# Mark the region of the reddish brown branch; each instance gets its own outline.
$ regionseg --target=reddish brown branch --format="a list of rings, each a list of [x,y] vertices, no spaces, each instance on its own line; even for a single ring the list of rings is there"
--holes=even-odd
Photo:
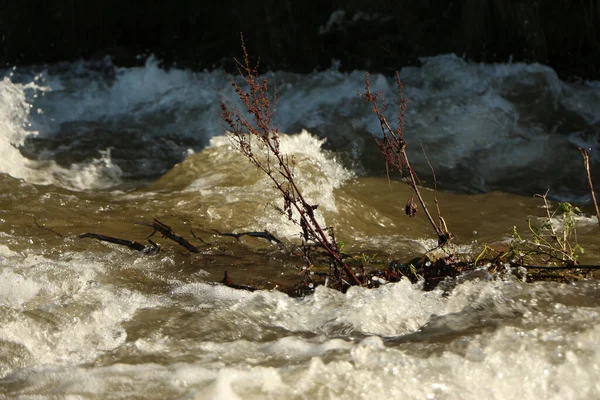
[[[442,215],[439,203],[437,196],[437,181],[434,168],[433,167],[421,142],[419,141],[424,157],[427,163],[430,168],[432,174],[433,184],[433,195],[439,221],[439,226],[442,231],[448,232],[448,229],[445,220]]]
[[[231,131],[230,138],[242,154],[268,177],[282,196],[284,205],[282,211],[290,220],[301,228],[301,235],[304,240],[316,243],[328,253],[337,265],[343,269],[352,285],[360,285],[361,283],[348,265],[343,260],[334,237],[326,233],[317,220],[315,212],[318,206],[310,203],[305,199],[300,188],[295,180],[288,156],[280,151],[280,144],[278,132],[272,125],[277,99],[275,90],[273,97],[269,96],[269,88],[267,78],[259,79],[257,67],[253,67],[250,63],[248,53],[242,36],[243,62],[238,62],[238,72],[249,89],[245,90],[231,78],[230,83],[250,117],[249,120],[239,109],[234,109],[221,98],[221,117]],[[265,160],[256,155],[254,150],[256,146],[252,143],[252,139],[257,140],[260,149],[266,156]]]
[[[148,241],[152,246],[145,246],[139,242],[125,239],[122,239],[104,235],[92,233],[84,233],[79,235],[79,238],[89,238],[124,246],[137,251],[143,252],[147,254],[154,254],[158,252],[161,248],[156,243],[148,239]]]
[[[596,198],[593,186],[590,169],[589,160],[589,155],[587,151],[579,146],[579,150],[582,155],[584,162],[584,166],[586,171],[588,183],[596,212],[596,215],[600,225],[600,210]]]
[[[172,228],[169,226],[156,219],[153,219],[152,223],[146,225],[153,228],[154,232],[150,236],[150,237],[157,231],[161,233],[164,236],[186,248],[188,250],[193,253],[198,253],[199,251],[195,246],[191,244],[188,240],[174,232]]]
[[[449,241],[452,237],[446,226],[441,214],[439,213],[440,225],[438,226],[429,211],[419,189],[418,178],[410,163],[406,150],[406,143],[404,140],[404,121],[406,109],[406,100],[403,95],[403,85],[397,72],[396,75],[396,80],[398,91],[397,125],[396,130],[392,129],[383,113],[387,106],[381,93],[371,93],[369,76],[368,72],[365,77],[365,92],[360,95],[372,106],[372,110],[379,120],[383,137],[379,138],[374,135],[373,136],[380,149],[384,157],[389,180],[389,172],[390,166],[397,170],[401,174],[408,173],[408,183],[419,201],[428,219],[438,238],[438,243],[442,245]],[[416,211],[416,207],[410,207],[411,213],[408,215],[413,215]],[[410,198],[407,207],[412,201]]]

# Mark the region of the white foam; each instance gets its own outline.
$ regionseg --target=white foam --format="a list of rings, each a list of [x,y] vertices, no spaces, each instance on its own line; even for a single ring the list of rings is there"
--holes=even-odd
[[[419,153],[415,140],[421,140],[441,180],[469,179],[463,186],[485,190],[512,177],[514,171],[505,165],[519,166],[519,170],[551,171],[551,161],[570,147],[569,140],[576,144],[593,146],[597,144],[591,130],[562,123],[582,119],[591,129],[599,119],[600,93],[596,82],[570,83],[560,81],[552,68],[538,64],[475,64],[454,55],[439,55],[421,59],[422,66],[402,68],[401,73],[409,106],[406,120],[407,140],[411,140],[410,150]],[[80,61],[60,70],[51,68],[31,77],[31,72],[22,72],[20,78],[26,84],[17,84],[5,77],[1,91],[4,102],[0,106],[0,170],[32,182],[68,184],[52,175],[63,175],[73,188],[102,188],[119,179],[116,169],[104,169],[91,177],[88,169],[94,169],[101,160],[93,160],[64,171],[52,163],[37,166],[37,173],[30,173],[31,163],[15,149],[24,138],[37,132],[43,137],[51,137],[61,130],[61,124],[84,121],[109,127],[109,131],[121,134],[125,127],[132,127],[146,137],[173,135],[193,141],[194,150],[200,149],[211,137],[223,135],[217,89],[225,99],[231,99],[234,106],[240,104],[223,71],[197,72],[172,68],[165,72],[151,56],[143,67],[116,68],[108,61],[99,69]],[[305,128],[352,153],[360,163],[368,144],[373,145],[365,132],[381,135],[380,125],[368,106],[356,93],[364,87],[364,71],[345,73],[332,70],[303,75],[278,72],[267,74],[271,84],[278,86],[278,101],[275,122],[283,131],[295,132]],[[394,97],[395,81],[378,73],[371,76],[371,90],[386,92],[388,100]],[[412,164],[417,170],[430,171],[422,157],[415,156]],[[24,96],[27,91],[44,91],[44,95]],[[556,174],[548,172],[544,179],[556,180]],[[171,157],[180,157],[188,148],[182,148]],[[19,71],[14,71],[12,80],[16,80]],[[395,119],[390,107],[390,122]]]
[[[261,200],[254,205],[258,211],[249,214],[258,216],[245,229],[260,230],[266,229],[282,237],[297,237],[299,230],[288,218],[272,206],[265,208],[264,204],[274,204],[283,209],[283,201],[280,194],[273,186],[273,182],[266,176],[251,166],[250,162],[235,149],[230,139],[225,136],[216,136],[210,140],[211,147],[205,151],[210,152],[210,158],[202,161],[210,163],[215,167],[205,169],[185,191],[199,191],[204,196],[218,196],[221,200],[214,203],[234,204],[257,199]],[[292,135],[280,134],[280,150],[294,162],[292,166],[296,182],[300,188],[305,199],[310,203],[320,205],[315,213],[322,226],[327,226],[323,217],[323,212],[338,213],[334,191],[355,175],[344,167],[335,158],[322,149],[324,142],[304,130],[298,134]],[[208,209],[208,214],[214,221],[222,218],[217,209]],[[217,166],[228,165],[228,176],[223,177],[223,169]],[[244,175],[244,180],[232,179]],[[261,157],[260,150],[256,149],[256,153]]]
[[[241,300],[253,295],[249,292],[233,289],[223,285],[215,285],[202,282],[196,282],[179,286],[173,289],[171,293],[175,295],[193,295],[200,303],[207,302],[211,304],[223,302],[233,302]]]
[[[27,84],[15,84],[7,76],[0,83],[0,173],[6,173],[16,178],[27,180],[32,183],[45,184],[58,184],[64,187],[77,190],[100,189],[110,187],[119,183],[122,173],[121,169],[112,163],[109,149],[101,153],[100,159],[95,159],[88,163],[76,163],[67,168],[57,165],[53,160],[47,161],[37,161],[29,160],[21,154],[19,147],[24,145],[26,138],[32,136],[37,136],[39,132],[31,129],[30,115],[32,106],[30,97],[36,97],[49,91],[49,87],[37,85],[37,80]]]
[[[0,265],[0,305],[11,309],[11,314],[3,315],[0,327],[0,340],[22,346],[36,364],[76,364],[93,360],[104,352],[114,349],[123,344],[127,336],[121,323],[132,317],[139,308],[155,307],[163,301],[159,298],[150,299],[139,293],[105,284],[98,284],[98,274],[105,270],[105,265],[86,254],[73,254],[64,261],[52,260],[36,254],[21,255],[4,253]]]
[[[599,290],[596,282],[567,286],[548,284],[526,285],[509,281],[465,282],[450,293],[439,291],[425,292],[404,280],[375,290],[352,288],[346,295],[320,286],[313,296],[295,300],[277,292],[258,291],[251,293],[203,283],[182,283],[173,289],[174,301],[167,302],[160,296],[150,296],[112,286],[96,286],[77,293],[72,300],[89,309],[79,315],[79,321],[59,320],[54,329],[40,329],[40,323],[29,317],[19,323],[3,321],[1,338],[25,344],[36,362],[36,367],[16,371],[9,379],[22,385],[14,385],[11,394],[43,395],[50,389],[64,397],[86,394],[90,398],[118,392],[123,397],[224,399],[293,398],[428,398],[473,399],[540,398],[559,399],[596,398],[600,392],[595,365],[600,364],[598,302],[584,306],[572,304]],[[164,307],[164,325],[145,325],[135,342],[127,344],[122,323],[144,308]],[[107,350],[118,362],[80,367],[79,363],[93,360]],[[142,356],[139,363],[120,363],[121,357],[129,361],[134,348]],[[73,316],[69,302],[63,302],[61,314]],[[257,340],[239,339],[250,330],[256,331]],[[405,342],[386,342],[385,336],[404,338]],[[161,365],[145,361],[157,356]],[[195,305],[210,305],[210,311]],[[215,324],[213,331],[204,325]]]
[[[54,164],[51,168],[52,176],[51,180],[37,182],[40,183],[48,183],[59,184],[64,187],[76,190],[92,190],[105,189],[116,186],[120,183],[123,174],[122,170],[118,165],[114,164],[111,158],[110,148],[105,151],[101,151],[100,158],[94,159],[87,163],[74,163],[68,169],[59,167]]]
[[[12,307],[19,307],[31,300],[36,296],[40,289],[40,285],[33,281],[28,281],[26,278],[7,269],[2,269],[0,272],[0,305],[6,305]]]
[[[29,161],[20,154],[18,147],[23,145],[26,137],[30,135],[36,135],[37,132],[29,130],[29,122],[30,106],[26,99],[26,91],[31,90],[35,90],[36,86],[33,84],[21,85],[23,84],[13,84],[8,77],[4,77],[0,84],[0,172],[7,173],[16,178],[26,178],[27,176]]]

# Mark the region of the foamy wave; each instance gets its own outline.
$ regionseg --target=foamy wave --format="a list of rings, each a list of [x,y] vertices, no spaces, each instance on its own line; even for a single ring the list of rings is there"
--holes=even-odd
[[[210,150],[217,153],[210,159],[216,164],[207,174],[200,177],[188,187],[188,191],[200,191],[205,195],[225,195],[226,202],[231,203],[251,200],[256,201],[259,209],[254,215],[259,215],[253,224],[255,229],[266,229],[284,237],[298,237],[298,227],[291,223],[286,216],[273,207],[265,207],[264,204],[273,204],[282,209],[283,203],[278,192],[270,179],[257,171],[238,151],[227,136],[212,137]],[[322,225],[326,227],[322,211],[338,213],[334,191],[354,176],[352,172],[343,167],[339,161],[322,149],[325,140],[318,139],[305,130],[295,135],[280,134],[280,148],[283,153],[287,154],[290,160],[294,159],[293,167],[295,179],[299,186],[305,199],[310,203],[320,205],[316,212],[317,218]],[[221,157],[227,157],[231,174],[244,174],[243,186],[235,187],[241,184],[240,179],[231,187],[227,189],[217,181],[227,181],[221,174],[216,172],[218,165],[225,161]],[[219,179],[214,178],[215,173]]]
[[[149,57],[143,67],[123,68],[116,68],[108,61],[104,68],[112,73],[82,79],[81,74],[75,66],[67,73],[56,75],[46,72],[45,77],[48,85],[53,88],[53,93],[47,100],[40,103],[53,116],[56,123],[72,121],[95,121],[116,116],[146,113],[155,113],[164,107],[173,108],[189,99],[191,93],[188,87],[189,83],[194,80],[194,74],[187,70],[170,69],[169,71],[159,68],[158,61],[153,57]],[[85,65],[80,64],[78,69],[86,69]]]
[[[499,64],[475,64],[452,54],[422,58],[420,66],[402,68],[401,75],[409,103],[406,118],[406,135],[413,166],[427,181],[430,169],[420,151],[418,141],[422,142],[442,188],[471,191],[501,190],[528,194],[551,188],[556,196],[575,198],[579,195],[572,190],[582,185],[581,169],[576,146],[597,147],[600,95],[598,82],[576,83],[561,81],[551,68],[540,64],[509,63]],[[82,136],[86,138],[82,151],[107,151],[106,141],[124,134],[134,133],[137,143],[115,140],[115,161],[126,178],[153,178],[183,160],[188,149],[200,152],[212,138],[223,134],[220,118],[219,94],[234,105],[239,102],[223,71],[196,72],[173,68],[166,72],[152,56],[143,67],[117,68],[108,60],[100,65],[83,62],[37,70],[36,82],[26,70],[12,83],[5,77],[2,90],[0,149],[0,170],[33,182],[52,182],[53,178],[41,179],[38,174],[52,175],[56,165],[49,165],[32,176],[28,175],[29,162],[14,148],[21,146],[24,138],[38,132],[41,138],[59,138],[67,131],[66,139],[76,144]],[[285,133],[309,129],[315,136],[328,138],[331,147],[349,157],[353,167],[360,171],[381,171],[382,162],[373,158],[375,146],[369,134],[380,135],[379,123],[357,92],[364,87],[364,71],[344,73],[332,70],[302,75],[280,72],[267,73],[267,77],[278,90],[278,105],[274,123]],[[371,90],[386,92],[389,99],[395,94],[395,81],[378,73],[371,76]],[[44,96],[24,96],[25,86],[43,84],[48,90]],[[41,143],[41,153],[47,145],[48,160],[53,160],[54,143]],[[596,152],[591,152],[593,173],[598,169]],[[99,179],[106,181],[116,177],[109,173]],[[103,134],[90,139],[96,129]],[[88,187],[106,187],[105,182]],[[390,118],[395,120],[390,107]]]
[[[7,76],[0,83],[0,172],[7,173],[16,178],[26,178],[28,175],[28,167],[30,163],[26,158],[22,156],[18,148],[19,146],[23,145],[27,136],[35,135],[38,133],[29,129],[30,125],[29,118],[31,106],[26,99],[26,91],[36,90],[38,87],[32,83],[24,85],[22,84],[13,84]]]
[[[38,136],[39,132],[32,129],[30,119],[33,99],[51,90],[46,86],[41,86],[36,83],[37,79],[27,84],[14,83],[6,76],[0,83],[0,173],[6,173],[16,178],[39,184],[56,184],[73,190],[101,189],[117,185],[120,181],[122,171],[118,166],[112,163],[110,149],[101,152],[100,158],[94,159],[87,163],[76,163],[67,168],[60,166],[53,160],[43,161],[30,160],[21,153],[20,148],[24,145],[27,138]],[[38,113],[42,113],[42,109],[38,109]]]
[[[112,162],[110,148],[105,151],[101,151],[101,158],[93,159],[91,162],[83,164],[79,163],[71,165],[69,169],[63,168],[57,168],[55,164],[52,173],[53,178],[49,183],[59,183],[64,187],[76,190],[105,189],[116,186],[120,183],[123,174],[121,168]]]

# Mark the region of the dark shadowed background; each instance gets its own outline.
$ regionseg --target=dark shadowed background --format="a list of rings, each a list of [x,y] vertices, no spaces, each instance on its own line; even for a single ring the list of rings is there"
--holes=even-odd
[[[469,0],[459,1],[437,0],[324,0],[200,1],[186,0],[129,1],[23,0],[2,2],[0,6],[0,66],[49,63],[111,56],[115,64],[125,66],[143,63],[146,55],[153,53],[166,64],[197,69],[220,67],[231,68],[232,57],[239,54],[239,33],[243,31],[252,55],[260,57],[263,66],[295,72],[303,72],[328,68],[334,60],[340,61],[342,70],[367,69],[376,72],[390,73],[406,65],[418,63],[418,57],[453,53],[478,62],[536,61],[552,66],[562,78],[600,79],[600,53],[599,48],[600,0]]]

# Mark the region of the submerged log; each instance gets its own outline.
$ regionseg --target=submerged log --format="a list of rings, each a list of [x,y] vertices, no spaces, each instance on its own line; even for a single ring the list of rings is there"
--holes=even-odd
[[[233,237],[239,240],[239,238],[245,236],[261,238],[266,239],[273,243],[281,244],[281,241],[269,232],[265,230],[266,231],[253,231],[249,232],[231,233],[223,233],[217,230],[213,230],[219,235],[222,236],[226,236]]]
[[[366,288],[375,288],[407,278],[413,283],[422,282],[424,290],[432,290],[440,285],[447,290],[466,280],[473,279],[492,279],[512,276],[525,282],[550,281],[568,283],[593,278],[593,271],[600,271],[600,265],[562,265],[558,266],[536,265],[525,265],[514,262],[503,262],[500,254],[495,257],[465,261],[460,261],[455,255],[452,246],[446,246],[427,252],[424,256],[415,258],[407,262],[389,261],[381,259],[367,261],[370,267],[367,271],[364,257],[345,256],[349,263],[361,278],[362,286]],[[284,292],[293,297],[307,295],[314,292],[317,286],[325,286],[345,292],[350,286],[341,277],[339,270],[330,266],[329,270],[315,271],[314,265],[327,266],[331,261],[325,255],[318,262],[302,269],[300,281],[295,284],[280,282],[273,286],[260,284],[255,286],[232,282],[229,272],[225,271],[224,276],[220,283],[231,288],[249,291],[264,289],[276,289]],[[153,229],[152,233],[147,239],[150,245],[145,245],[140,242],[92,233],[82,233],[79,238],[88,238],[120,245],[147,254],[154,254],[160,251],[160,246],[149,238],[158,231],[165,237],[177,243],[194,254],[200,251],[186,239],[174,232],[172,228],[155,218],[151,223],[140,223]],[[266,239],[273,243],[281,244],[280,240],[267,231],[256,232],[225,233],[214,230],[218,235],[236,238],[247,236]],[[272,276],[266,279],[272,284]],[[380,268],[374,268],[375,264],[379,264]]]
[[[249,291],[255,291],[258,289],[257,288],[250,286],[246,285],[242,285],[233,283],[230,277],[229,271],[225,271],[223,280],[220,282],[222,283],[226,286],[231,288]]]
[[[195,246],[191,244],[188,240],[174,232],[171,227],[167,225],[154,218],[151,224],[143,224],[151,227],[155,230],[149,237],[150,237],[157,231],[161,233],[165,237],[179,244],[188,250],[193,253],[198,253],[199,251]]]
[[[122,239],[104,235],[92,233],[84,233],[79,235],[79,238],[89,238],[124,246],[137,251],[143,252],[147,254],[152,254],[156,253],[160,250],[160,246],[156,243],[149,239],[148,240],[151,246],[146,246],[139,242],[125,239]]]

